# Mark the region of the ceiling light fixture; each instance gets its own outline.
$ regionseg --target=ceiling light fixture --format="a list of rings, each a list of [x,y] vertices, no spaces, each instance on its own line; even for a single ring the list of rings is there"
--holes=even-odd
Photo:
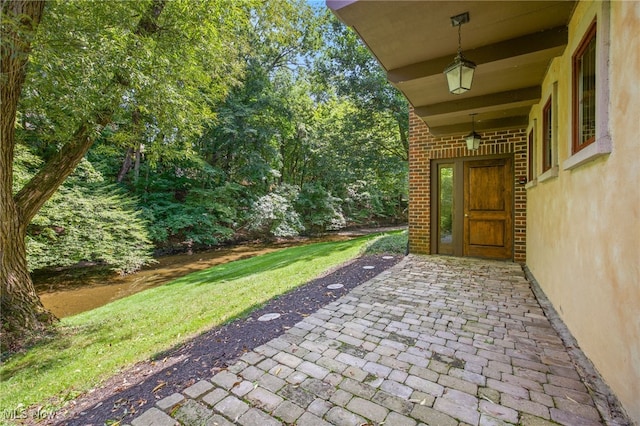
[[[469,115],[473,116],[472,117],[472,132],[465,136],[465,140],[467,145],[467,149],[471,151],[473,151],[479,149],[479,146],[482,139],[480,135],[479,134],[475,132],[474,119],[475,113]]]
[[[462,54],[461,43],[461,28],[462,24],[469,22],[469,13],[467,12],[449,18],[453,26],[458,26],[458,50],[453,62],[444,70],[447,80],[450,92],[454,94],[460,94],[464,93],[470,89],[476,64],[464,58]]]

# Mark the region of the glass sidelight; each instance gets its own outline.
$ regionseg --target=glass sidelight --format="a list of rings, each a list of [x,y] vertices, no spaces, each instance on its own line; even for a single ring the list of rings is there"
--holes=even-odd
[[[455,207],[454,202],[454,169],[453,164],[438,164],[438,247],[437,252],[443,254],[453,254],[453,236],[454,214]]]

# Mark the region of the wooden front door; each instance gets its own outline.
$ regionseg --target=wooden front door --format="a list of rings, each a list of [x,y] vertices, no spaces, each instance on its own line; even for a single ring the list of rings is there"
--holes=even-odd
[[[432,200],[436,201],[432,213],[432,253],[499,259],[513,259],[513,169],[511,156],[501,158],[440,160],[435,162],[432,169],[433,173]]]
[[[512,224],[513,188],[513,175],[511,158],[496,159],[464,162],[464,226],[463,251],[465,256],[506,259],[512,257],[513,228]]]

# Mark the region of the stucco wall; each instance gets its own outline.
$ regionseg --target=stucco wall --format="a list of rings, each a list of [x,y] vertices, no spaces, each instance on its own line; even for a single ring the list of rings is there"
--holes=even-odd
[[[529,185],[527,212],[527,265],[586,354],[618,397],[631,418],[640,424],[640,79],[640,2],[615,1],[610,3],[584,2],[578,4],[569,25],[569,43],[563,56],[554,60],[544,81],[542,101],[531,111],[530,122],[536,124],[537,141],[541,140],[541,109],[557,82],[558,163],[557,176]],[[597,124],[599,137],[604,140],[609,133],[611,140],[611,152],[572,168],[571,149],[571,57],[593,19],[597,19],[598,54],[598,83],[597,117],[606,117],[608,107],[609,119]],[[540,174],[541,143],[537,143],[537,174]],[[608,66],[610,74],[608,81],[600,72]],[[607,31],[610,43],[607,47]]]

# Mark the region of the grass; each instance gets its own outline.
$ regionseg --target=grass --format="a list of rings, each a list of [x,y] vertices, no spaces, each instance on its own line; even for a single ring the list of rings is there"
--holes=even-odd
[[[162,286],[113,302],[100,308],[63,319],[57,326],[56,334],[51,339],[9,359],[0,368],[0,406],[4,410],[17,410],[42,404],[46,410],[54,410],[123,369],[173,347],[206,330],[247,314],[272,298],[284,293],[316,277],[323,272],[357,256],[380,234],[347,241],[320,243],[289,248],[248,259],[232,262],[187,275]]]

